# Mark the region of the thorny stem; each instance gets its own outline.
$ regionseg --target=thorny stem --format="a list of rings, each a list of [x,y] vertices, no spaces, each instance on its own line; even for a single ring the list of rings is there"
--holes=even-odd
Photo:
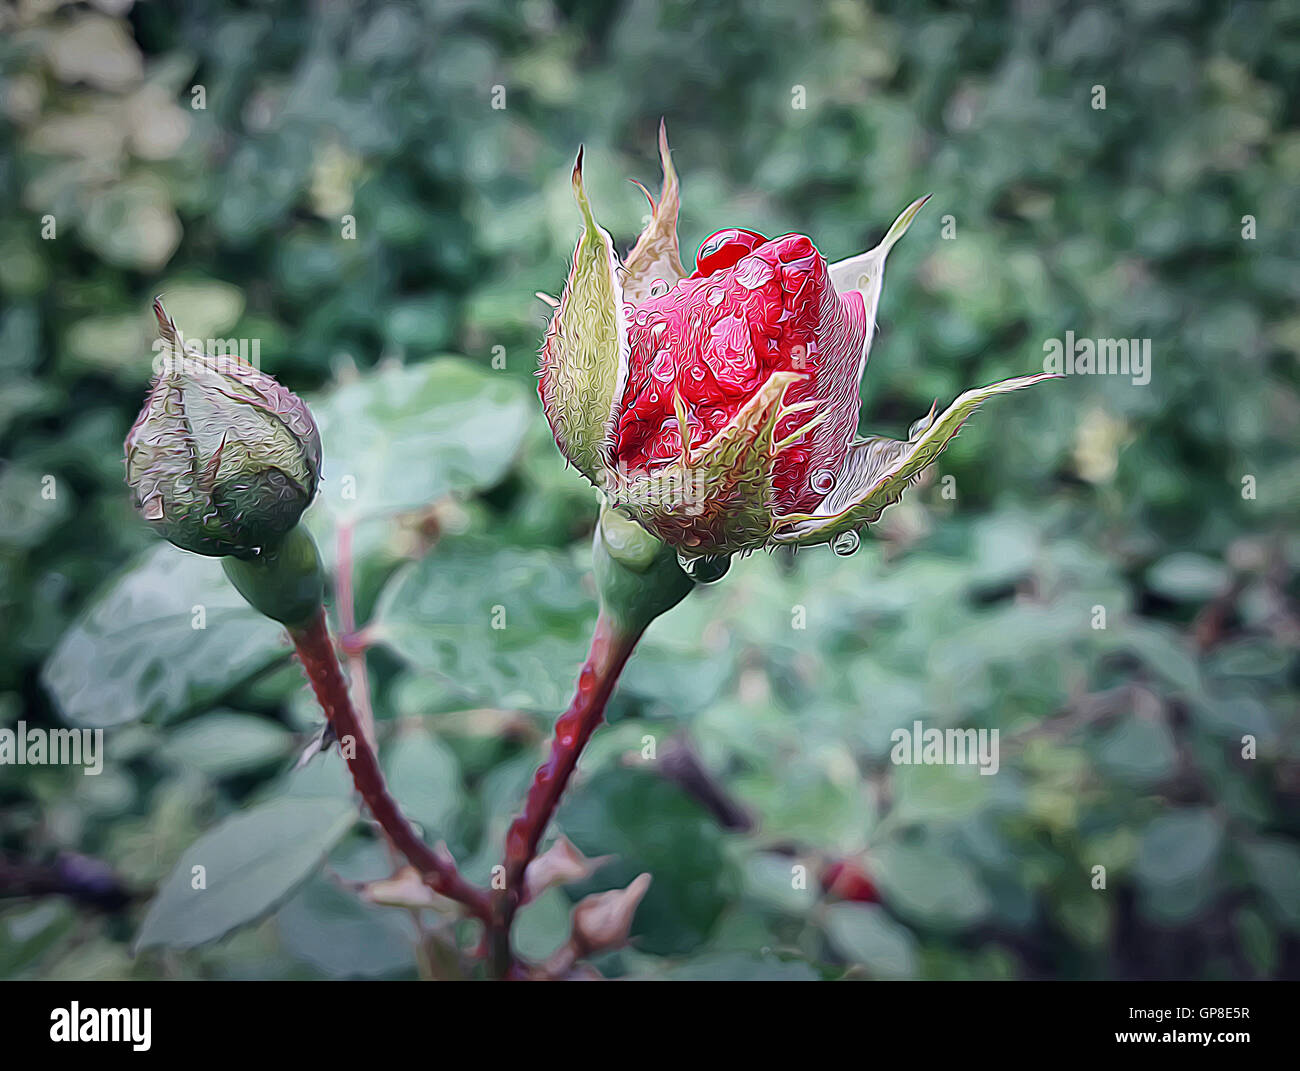
[[[574,698],[556,723],[549,756],[536,772],[520,813],[513,820],[506,837],[504,887],[493,894],[489,939],[490,968],[497,977],[505,977],[511,969],[510,931],[514,915],[524,896],[524,873],[537,852],[537,848],[588,740],[601,722],[608,699],[642,631],[619,630],[603,611],[597,620],[587,660],[580,672]]]
[[[354,637],[356,633],[353,577],[352,522],[344,520],[338,525],[336,563],[336,604],[341,632],[344,637]],[[370,693],[365,648],[345,644],[344,649],[356,699],[357,712],[366,738],[372,749],[377,747],[373,713],[370,703]]]
[[[485,892],[467,882],[460,874],[445,848],[432,849],[416,833],[389,792],[374,749],[369,742],[349,695],[331,639],[323,608],[308,625],[288,630],[318,700],[340,743],[357,790],[392,845],[406,857],[433,890],[464,905],[472,915],[486,922],[490,920],[490,901]]]

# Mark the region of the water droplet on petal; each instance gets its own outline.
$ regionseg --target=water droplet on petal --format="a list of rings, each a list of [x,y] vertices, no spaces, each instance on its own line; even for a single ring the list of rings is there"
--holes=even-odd
[[[860,540],[856,531],[848,530],[836,536],[832,544],[832,549],[835,554],[842,557],[850,556],[856,552],[860,545]]]
[[[666,383],[672,382],[674,375],[674,369],[671,352],[667,349],[661,349],[656,353],[650,370],[653,377],[661,382]]]
[[[646,309],[640,309],[636,311],[634,319],[638,325],[643,325],[647,323],[650,315]]]
[[[763,286],[775,277],[776,269],[765,261],[759,258],[750,258],[734,275],[735,281],[747,289],[753,290]]]
[[[668,285],[663,279],[656,279],[650,285],[648,294],[652,297],[658,297],[667,293],[669,289]]]
[[[710,306],[716,307],[722,303],[725,297],[724,290],[720,287],[712,287],[706,294],[706,300]]]
[[[812,476],[810,483],[812,488],[819,493],[823,494],[827,494],[835,487],[836,481],[835,474],[829,470],[820,470]]]

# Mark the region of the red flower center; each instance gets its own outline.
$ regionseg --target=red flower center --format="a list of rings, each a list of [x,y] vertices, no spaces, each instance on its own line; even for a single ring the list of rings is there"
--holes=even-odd
[[[748,230],[732,228],[716,232],[704,240],[696,255],[696,272],[689,278],[700,278],[707,277],[732,266],[744,256],[765,243],[767,239],[759,233]]]
[[[827,487],[815,477],[824,471],[837,472],[856,425],[861,348],[867,328],[862,295],[853,292],[842,300],[831,284],[825,261],[807,236],[789,235],[768,242],[751,231],[720,231],[701,247],[698,274],[628,310],[630,369],[618,416],[612,461],[632,473],[650,471],[681,456],[682,435],[674,405],[675,392],[681,398],[691,444],[698,447],[725,427],[774,372],[792,370],[810,373],[787,392],[787,404],[814,397],[830,405],[827,422],[780,454],[775,475],[781,509],[808,509],[823,497]],[[816,414],[805,411],[785,417],[777,426],[777,437],[788,435]]]

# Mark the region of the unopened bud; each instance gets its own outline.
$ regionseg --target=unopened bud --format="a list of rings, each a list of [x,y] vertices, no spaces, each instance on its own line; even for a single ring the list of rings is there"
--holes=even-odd
[[[571,943],[578,954],[583,956],[620,947],[626,943],[635,913],[651,882],[651,875],[643,872],[627,888],[590,895],[578,903],[573,910]]]
[[[233,355],[210,356],[185,348],[176,325],[157,300],[153,305],[166,351],[144,406],[126,439],[126,478],[137,510],[157,532],[180,548],[206,555],[253,559],[292,530],[318,489],[321,461],[320,435],[306,404],[279,383]]]

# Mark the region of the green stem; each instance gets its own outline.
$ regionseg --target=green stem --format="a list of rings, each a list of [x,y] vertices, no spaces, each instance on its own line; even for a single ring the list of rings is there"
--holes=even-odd
[[[493,896],[488,938],[489,967],[496,978],[510,977],[513,964],[509,935],[516,912],[526,897],[524,877],[588,740],[602,721],[606,704],[626,663],[645,630],[655,618],[680,602],[693,589],[694,581],[679,566],[674,549],[651,536],[634,521],[605,506],[602,510],[593,538],[593,569],[601,605],[586,664],[581,669],[573,701],[556,723],[550,753],[536,773],[521,810],[507,832],[504,861],[505,883]]]

